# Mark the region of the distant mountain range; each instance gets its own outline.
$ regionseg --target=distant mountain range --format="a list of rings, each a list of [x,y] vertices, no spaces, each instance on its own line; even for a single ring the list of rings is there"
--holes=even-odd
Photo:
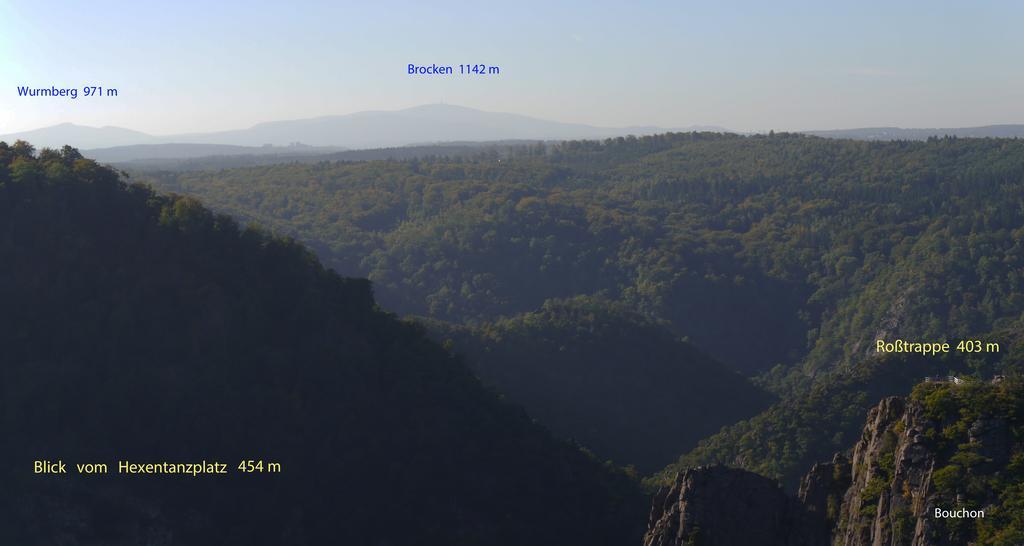
[[[16,133],[0,135],[0,141],[11,142],[18,140],[24,140],[37,147],[45,147],[58,148],[64,145],[70,145],[81,149],[100,148],[146,144],[151,144],[159,142],[159,138],[141,132],[112,126],[98,127],[81,126],[70,123],[63,123],[58,125]]]
[[[258,156],[263,158],[285,156],[289,159],[299,156],[315,156],[347,150],[341,147],[295,145],[283,146],[241,146],[221,144],[212,144],[169,143],[165,144],[141,144],[91,149],[83,149],[89,158],[105,163],[123,163],[137,161],[177,160],[210,157],[241,157]],[[0,136],[0,141],[5,139]]]
[[[121,162],[157,159],[182,159],[215,156],[318,154],[350,149],[372,149],[455,142],[487,142],[491,141],[597,139],[621,136],[694,131],[733,132],[719,126],[696,126],[669,128],[654,126],[606,127],[550,121],[517,114],[489,112],[454,105],[432,104],[394,111],[369,111],[343,115],[261,123],[247,129],[213,132],[157,136],[119,127],[87,127],[69,123],[17,133],[0,135],[0,141],[26,140],[38,147],[59,147],[67,144],[86,151],[89,156],[105,162]],[[908,129],[890,127],[806,131],[802,133],[823,137],[868,140],[922,140],[932,136],[983,137],[1024,137],[1024,125],[993,125],[969,128]]]
[[[393,111],[368,111],[353,114],[261,123],[247,129],[215,132],[157,136],[116,127],[86,127],[67,123],[20,133],[0,135],[0,141],[26,140],[39,147],[57,147],[68,144],[91,153],[116,146],[118,150],[90,154],[103,161],[125,161],[156,158],[181,158],[223,155],[282,153],[282,147],[302,143],[304,153],[320,151],[331,152],[341,149],[368,149],[459,141],[541,140],[594,139],[630,135],[645,135],[673,131],[726,131],[720,127],[696,126],[676,129],[648,126],[613,128],[549,121],[516,114],[489,112],[453,105],[434,104]]]

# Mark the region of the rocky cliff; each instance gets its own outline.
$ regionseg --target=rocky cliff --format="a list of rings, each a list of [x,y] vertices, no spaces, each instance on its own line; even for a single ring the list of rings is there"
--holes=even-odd
[[[866,425],[861,438],[853,450],[849,488],[845,492],[837,523],[835,543],[851,546],[914,544],[947,544],[935,534],[928,511],[935,505],[932,483],[936,454],[926,443],[924,431],[934,426],[924,421],[920,404],[907,404],[904,399],[893,397],[884,400],[869,412]]]
[[[1024,432],[1019,428],[1024,416],[1024,390],[1018,381],[998,383],[928,383],[920,385],[909,398],[886,398],[869,412],[860,439],[849,452],[836,455],[831,462],[816,464],[802,480],[796,497],[789,496],[770,480],[741,470],[718,468],[697,468],[680,473],[673,484],[656,494],[644,546],[760,545],[907,546],[946,546],[970,544],[1024,545]]]
[[[705,546],[757,545],[816,546],[827,543],[828,529],[796,499],[789,497],[773,480],[742,470],[723,467],[701,467],[680,472],[672,486],[661,489],[655,496],[644,546],[700,545]]]

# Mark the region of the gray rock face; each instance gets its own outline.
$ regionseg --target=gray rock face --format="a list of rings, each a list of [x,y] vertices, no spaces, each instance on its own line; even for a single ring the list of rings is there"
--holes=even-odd
[[[937,458],[925,436],[925,431],[942,427],[926,418],[924,409],[918,404],[895,397],[884,400],[870,412],[861,438],[853,450],[850,487],[846,493],[832,543],[838,546],[953,546],[962,543],[950,535],[934,514],[936,507],[949,508],[940,501],[933,478],[938,466]],[[976,420],[969,429],[970,442],[979,446],[979,453],[991,460],[986,465],[1004,466],[1011,450],[1010,429],[1005,419],[988,417]]]
[[[920,438],[920,431],[907,427],[901,433],[897,423],[903,422],[906,407],[903,398],[891,397],[870,410],[860,439],[854,448],[851,463],[850,486],[845,494],[836,535],[836,543],[852,546],[906,544],[907,533],[914,532],[906,518],[912,511],[915,498],[905,496],[901,488],[893,490],[903,483],[893,479],[895,471],[903,480],[917,484],[915,490],[928,481],[933,465],[932,457],[913,441]]]
[[[786,495],[774,481],[746,471],[721,467],[701,467],[681,472],[671,486],[663,488],[656,495],[643,546],[725,546],[740,545],[819,546],[828,542],[827,527],[817,522],[815,517],[798,501]]]

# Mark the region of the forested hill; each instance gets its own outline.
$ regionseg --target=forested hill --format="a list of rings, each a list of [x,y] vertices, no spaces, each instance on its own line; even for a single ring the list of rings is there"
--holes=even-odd
[[[876,336],[941,339],[984,331],[1024,312],[1021,284],[1024,178],[1024,141],[991,139],[932,139],[922,142],[859,142],[790,135],[751,136],[693,133],[522,147],[513,157],[486,154],[474,159],[282,165],[211,172],[137,174],[158,188],[198,195],[218,209],[296,236],[310,244],[329,265],[344,273],[369,276],[385,308],[462,323],[485,321],[538,309],[547,299],[600,294],[645,314],[668,321],[674,331],[732,367],[754,374],[781,363],[813,372],[859,361]]]
[[[376,309],[368,281],[341,277],[326,268],[304,247],[239,225],[186,197],[160,196],[139,185],[127,186],[115,173],[81,157],[73,148],[35,153],[29,145],[0,143],[0,392],[0,434],[5,439],[0,474],[0,544],[180,545],[331,544],[629,544],[638,542],[646,504],[631,479],[550,436],[521,411],[488,393],[458,359],[425,338],[421,330]],[[204,460],[226,462],[232,476],[186,476],[118,475],[118,463],[192,463]],[[108,476],[34,475],[33,460],[110,464]],[[247,458],[281,463],[280,474],[238,475],[234,467]]]
[[[540,310],[470,328],[430,319],[421,319],[435,339],[462,355],[484,382],[528,409],[531,415],[560,435],[574,439],[602,458],[609,458],[619,464],[632,464],[645,475],[658,470],[695,446],[697,441],[731,424],[759,413],[774,399],[686,342],[672,336],[666,329],[619,304],[592,297],[580,296],[567,300],[548,300]]]
[[[522,147],[511,154],[483,154],[474,158],[284,165],[194,173],[137,173],[135,177],[164,189],[198,195],[218,209],[305,240],[332,268],[369,277],[384,308],[481,328],[508,319],[509,325],[550,303],[578,296],[597,296],[647,316],[726,365],[754,376],[784,398],[766,412],[711,437],[682,459],[681,465],[718,461],[749,468],[792,483],[810,463],[848,446],[866,410],[881,396],[902,394],[926,375],[946,373],[943,363],[928,362],[906,367],[875,366],[875,339],[936,341],[977,338],[1012,327],[1024,311],[1024,140],[935,138],[916,142],[863,142],[784,134],[749,136],[691,133]]]

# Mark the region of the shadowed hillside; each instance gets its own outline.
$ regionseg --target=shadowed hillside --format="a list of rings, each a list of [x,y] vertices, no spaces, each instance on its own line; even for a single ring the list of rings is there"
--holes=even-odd
[[[413,328],[376,309],[368,281],[344,278],[325,268],[303,246],[245,228],[187,198],[158,196],[145,187],[125,185],[113,172],[84,159],[72,148],[35,154],[28,144],[0,145],[0,346],[3,454],[0,541],[7,544],[177,545],[182,544],[627,544],[638,540],[642,524],[643,499],[629,478],[595,462],[573,447],[556,441],[515,407],[496,401],[461,364]],[[37,459],[115,463],[223,461],[232,472],[241,459],[281,462],[280,474],[209,476],[36,476],[31,471]]]

